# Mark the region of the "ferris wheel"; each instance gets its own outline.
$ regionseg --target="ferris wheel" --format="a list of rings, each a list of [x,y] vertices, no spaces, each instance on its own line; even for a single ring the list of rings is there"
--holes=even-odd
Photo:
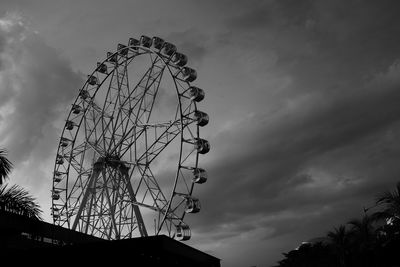
[[[185,213],[198,213],[201,207],[199,199],[192,195],[195,184],[201,184],[207,181],[207,173],[199,164],[200,158],[210,150],[209,142],[201,138],[199,128],[208,124],[209,118],[207,113],[199,110],[197,104],[204,99],[204,90],[191,84],[197,77],[196,70],[186,66],[187,56],[177,51],[176,46],[158,37],[151,38],[143,35],[140,39],[130,38],[127,45],[118,44],[116,52],[108,52],[105,60],[98,63],[94,70],[88,77],[71,107],[61,136],[55,161],[52,190],[52,216],[55,224],[98,237],[111,240],[162,234],[181,240],[190,240],[191,232],[189,227],[184,221]]]

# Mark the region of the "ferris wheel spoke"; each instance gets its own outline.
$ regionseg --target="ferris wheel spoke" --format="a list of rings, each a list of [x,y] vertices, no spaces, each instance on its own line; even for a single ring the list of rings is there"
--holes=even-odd
[[[131,115],[133,114],[135,109],[138,109],[137,113],[140,113],[140,107],[137,107],[141,101],[148,93],[149,89],[161,76],[163,69],[153,73],[154,65],[153,64],[132,91],[129,88],[129,82],[122,83],[122,85],[118,82],[118,88],[117,93],[113,100],[109,100],[110,103],[114,103],[113,115],[111,115],[109,120],[103,119],[103,128],[102,133],[97,139],[107,139],[105,136],[108,132],[110,137],[109,146],[113,144],[116,146],[115,141],[115,136],[120,136],[120,140],[124,139],[118,131],[122,132],[122,133],[126,131],[129,125],[129,121],[132,121]],[[143,89],[143,93],[141,93],[137,96],[133,97],[133,94],[139,90],[139,89]],[[123,76],[128,80],[128,76],[127,74]],[[117,109],[118,111],[116,117],[114,114]],[[125,66],[123,73],[127,73]],[[133,102],[136,104],[133,107],[131,104]],[[104,121],[108,121],[107,122],[104,127]],[[120,107],[118,109],[117,107],[118,102]],[[125,96],[124,91],[128,92]],[[109,98],[111,94],[109,92],[108,96]],[[132,101],[136,99],[140,100],[138,101]],[[120,115],[125,114],[125,117]],[[127,88],[124,90],[125,86]]]
[[[80,199],[83,193],[82,188],[86,188],[88,183],[91,180],[83,178],[86,176],[90,177],[90,175],[91,171],[87,170],[86,170],[80,173],[72,186],[72,190],[69,191],[67,197],[67,199],[72,199],[73,197],[76,201],[75,200],[75,205],[73,205],[71,210],[74,211],[75,211],[78,205]],[[78,196],[75,196],[76,193],[78,193]]]
[[[137,156],[136,164],[138,164],[144,160],[146,165],[149,165],[175,138],[181,132],[180,123],[179,121],[175,121],[168,124],[167,123],[155,125],[152,127],[155,131],[159,128],[164,129],[161,134],[155,132],[154,137],[154,141],[146,146],[146,150],[141,154]],[[140,127],[138,132],[131,136],[127,137],[128,138],[130,137],[131,141],[123,148],[122,148],[120,153],[121,157],[124,156],[141,136],[142,134],[146,134],[148,128],[145,124],[144,128]]]
[[[154,207],[159,211],[163,211],[165,209],[167,202],[167,200],[157,182],[157,181],[149,167],[147,165],[144,169],[140,166],[138,166],[138,168],[141,178],[140,178],[138,186],[135,193],[137,195],[139,190],[141,190],[141,185],[143,185],[145,188],[142,189],[145,192],[143,198],[141,202],[146,202],[145,196],[149,193],[151,197],[150,202],[152,202]]]
[[[130,118],[131,113],[132,114],[135,107],[132,107],[132,96],[135,92],[138,95],[133,98],[137,98],[139,99],[142,97],[140,92],[139,91],[143,88],[145,92],[146,91],[148,82],[152,74],[153,68],[153,64],[146,72],[144,76],[140,79],[137,85],[135,86],[133,90],[129,90],[129,82],[127,82],[127,85],[125,90],[124,89],[124,88],[119,86],[118,93],[116,97],[116,103],[119,102],[119,107],[118,112],[116,117],[116,121],[118,122],[118,120],[121,116],[123,111],[128,111],[127,117]],[[124,94],[124,90],[128,92],[127,96],[123,96],[123,101],[121,101],[121,94]],[[119,124],[116,122],[114,128],[112,132],[116,132],[116,128],[115,127]],[[137,105],[138,101],[134,101],[135,105]],[[126,68],[124,68],[124,73],[126,73]],[[126,79],[128,79],[128,75],[126,75]]]
[[[126,140],[133,130],[134,131],[136,129],[136,125],[140,124],[142,117],[146,117],[147,122],[150,118],[151,112],[154,104],[154,100],[157,94],[159,85],[159,80],[162,78],[163,68],[154,73],[153,74],[153,70],[155,65],[153,64],[148,75],[148,79],[144,80],[141,80],[137,87],[142,88],[144,92],[141,95],[140,99],[129,111],[126,117],[128,118],[127,123],[126,121],[125,129],[129,129],[120,139],[120,140],[111,150],[111,146],[109,151],[115,152],[113,151],[120,150],[117,152],[121,153],[121,149],[120,145],[122,141]],[[131,114],[136,114],[133,121]],[[150,98],[150,100],[146,101],[147,98]],[[140,83],[144,83],[144,85],[140,85]],[[114,132],[119,129],[115,129]]]
[[[125,91],[129,92],[129,84],[127,72],[127,66],[125,62],[115,69],[114,74],[115,79],[112,80],[116,83],[114,86],[112,91],[115,95],[110,94],[111,97],[110,102],[113,106],[113,113],[117,112],[116,116],[114,115],[110,125],[112,127],[109,129],[110,137],[110,141],[109,146],[115,143],[115,137],[114,133],[116,133],[116,128],[118,128],[122,122],[124,118],[121,114],[122,110],[125,106],[121,103],[126,103],[127,98],[125,95]]]
[[[168,206],[169,204],[157,182],[157,180],[154,176],[150,168],[146,166],[144,169],[139,166],[141,177],[140,182],[139,180],[139,185],[136,192],[140,191],[140,185],[144,183],[145,187],[143,190],[147,193],[150,193],[151,199],[152,197],[153,206],[148,208],[155,210],[159,211],[161,215],[169,220],[176,219],[180,218],[175,214],[175,210],[168,210]],[[157,234],[157,229],[161,229],[166,222],[164,221],[162,222],[159,217],[158,224],[156,227],[156,232]],[[142,202],[145,202],[145,199],[142,199]],[[155,209],[154,206],[158,207]]]
[[[165,67],[165,65],[156,65],[162,62],[158,57],[152,61],[151,71],[148,76],[145,85],[140,86],[143,90],[143,92],[140,99],[136,115],[136,122],[141,120],[142,117],[146,115],[145,121],[148,122],[154,103],[155,98],[158,92],[160,81],[162,77]],[[148,96],[150,101],[146,101]]]

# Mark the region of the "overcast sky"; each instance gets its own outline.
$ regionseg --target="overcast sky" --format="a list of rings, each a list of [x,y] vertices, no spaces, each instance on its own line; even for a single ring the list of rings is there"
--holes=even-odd
[[[50,196],[52,173],[58,141],[69,107],[88,73],[92,72],[96,62],[104,59],[106,52],[115,50],[118,43],[126,43],[130,37],[159,36],[177,45],[179,50],[187,54],[190,64],[199,72],[196,84],[205,90],[206,98],[200,105],[210,116],[210,124],[202,130],[202,136],[210,141],[213,148],[201,164],[209,171],[209,182],[196,188],[196,195],[201,199],[203,210],[195,216],[188,216],[193,236],[189,244],[222,259],[222,266],[270,266],[281,258],[281,254],[298,246],[301,242],[324,234],[334,226],[362,215],[363,206],[371,206],[377,193],[392,188],[400,178],[400,21],[398,1],[323,0],[313,1],[283,0],[267,1],[121,1],[1,0],[0,5],[0,147],[6,148],[15,166],[9,182],[19,184],[36,196],[44,211],[46,220],[50,220]]]

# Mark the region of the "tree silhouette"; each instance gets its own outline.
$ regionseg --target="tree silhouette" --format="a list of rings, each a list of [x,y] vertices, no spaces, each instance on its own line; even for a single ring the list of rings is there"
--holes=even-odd
[[[344,225],[340,225],[339,227],[335,227],[333,230],[328,232],[327,237],[328,237],[330,242],[331,242],[331,246],[335,254],[338,258],[339,266],[343,267],[347,266],[346,262],[347,262],[346,258],[347,258],[350,252],[350,245],[351,239],[350,241],[351,236]]]
[[[6,184],[5,186],[0,187],[0,209],[24,216],[41,220],[41,214],[42,212],[39,205],[38,205],[33,197],[24,189],[16,185],[11,186],[8,189]]]
[[[400,249],[400,181],[396,186],[394,190],[383,192],[377,199],[377,207],[382,208],[370,216],[366,214],[360,219],[354,219],[349,222],[347,226],[341,225],[328,232],[325,241],[317,243],[311,243],[307,242],[303,244],[297,249],[283,254],[284,258],[278,262],[277,266],[284,267],[289,267],[293,266],[298,267],[305,266],[310,267],[315,266],[334,267],[391,267],[400,266],[399,247]]]
[[[376,244],[376,229],[373,224],[375,221],[373,217],[365,215],[360,219],[353,219],[347,224],[351,225],[351,234],[352,254],[353,258],[352,261],[359,263],[354,266],[373,266],[373,257],[372,253]]]
[[[381,194],[377,199],[376,204],[382,206],[383,206],[383,210],[376,212],[375,215],[378,218],[385,219],[389,222],[399,221],[400,219],[400,183],[399,181],[396,185],[395,189],[391,191],[386,191]]]
[[[0,149],[0,210],[6,211],[21,215],[32,218],[39,219],[41,220],[41,214],[42,212],[39,206],[36,202],[34,197],[33,197],[24,189],[16,185],[9,187],[7,185],[3,185],[4,180],[8,177],[12,169],[12,164],[6,157],[7,153],[5,149]]]
[[[10,162],[6,156],[7,156],[7,151],[3,149],[0,149],[0,185],[2,185],[7,177],[11,171],[12,167],[12,163]]]

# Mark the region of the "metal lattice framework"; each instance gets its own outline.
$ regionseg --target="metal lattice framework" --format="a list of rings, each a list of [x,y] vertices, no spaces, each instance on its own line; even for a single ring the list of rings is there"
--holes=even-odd
[[[158,37],[151,38],[143,36],[138,40],[130,37],[128,45],[119,44],[116,52],[108,52],[105,61],[97,63],[96,68],[88,77],[71,108],[60,139],[54,169],[52,195],[52,215],[55,224],[106,239],[121,239],[162,233],[180,240],[190,239],[190,229],[184,221],[185,213],[197,213],[200,209],[200,201],[192,196],[194,185],[204,183],[207,179],[206,171],[199,167],[199,156],[210,151],[209,143],[199,137],[199,128],[208,124],[208,114],[197,109],[197,105],[204,97],[204,90],[189,84],[196,79],[196,71],[186,66],[187,58],[184,54],[177,52],[176,46]]]

